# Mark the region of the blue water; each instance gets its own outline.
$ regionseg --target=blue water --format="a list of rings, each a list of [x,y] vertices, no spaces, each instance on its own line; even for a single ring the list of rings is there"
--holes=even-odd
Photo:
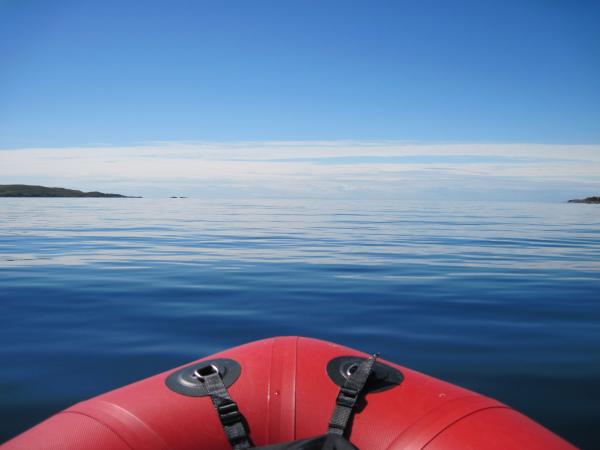
[[[379,351],[388,359],[494,397],[519,409],[584,448],[600,448],[600,250],[600,207],[593,205],[525,203],[434,203],[287,201],[203,201],[192,199],[0,199],[0,441],[8,438],[72,403],[231,346],[273,335],[305,335],[331,340],[367,351]]]

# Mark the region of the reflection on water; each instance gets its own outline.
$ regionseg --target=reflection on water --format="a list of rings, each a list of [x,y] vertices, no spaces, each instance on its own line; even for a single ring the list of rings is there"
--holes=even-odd
[[[381,351],[386,358],[482,392],[513,405],[582,446],[599,447],[595,418],[600,416],[600,207],[568,204],[333,202],[303,201],[241,201],[213,202],[188,199],[0,199],[0,356],[4,364],[0,374],[0,438],[7,438],[57,410],[90,396],[227,347],[270,335],[297,334],[324,338],[369,351]]]

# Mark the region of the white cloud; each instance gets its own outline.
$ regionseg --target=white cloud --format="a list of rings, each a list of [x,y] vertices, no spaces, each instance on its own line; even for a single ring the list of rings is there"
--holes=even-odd
[[[365,142],[325,141],[309,142],[162,143],[127,147],[41,148],[0,150],[0,183],[38,184],[145,195],[242,196],[291,196],[430,198],[503,198],[563,200],[572,196],[598,194],[600,190],[600,145],[480,144],[409,144],[390,142]]]

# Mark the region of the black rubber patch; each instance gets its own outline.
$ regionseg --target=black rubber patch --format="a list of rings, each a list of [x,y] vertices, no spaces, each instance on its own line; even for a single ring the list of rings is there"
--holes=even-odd
[[[380,392],[391,389],[401,383],[404,379],[403,374],[398,370],[392,367],[376,361],[371,374],[364,389],[364,392]],[[342,356],[332,359],[327,366],[327,372],[331,380],[338,386],[343,386],[349,375],[358,365],[367,358],[363,358],[350,356]]]
[[[207,360],[187,366],[173,373],[166,378],[165,383],[167,387],[173,391],[183,395],[195,397],[200,397],[209,395],[202,381],[195,376],[196,371],[213,366],[217,368],[225,386],[229,387],[234,384],[241,374],[241,366],[234,360],[222,358],[223,359],[215,359]]]

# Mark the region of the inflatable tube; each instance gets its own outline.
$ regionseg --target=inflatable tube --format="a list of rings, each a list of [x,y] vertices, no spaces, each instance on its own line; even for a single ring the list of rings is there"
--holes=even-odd
[[[341,383],[358,361],[369,355],[335,344],[303,337],[279,337],[254,342],[222,352],[79,403],[55,415],[4,444],[2,450],[80,450],[199,450],[225,450],[231,448],[213,404],[194,374],[198,369],[210,365],[217,367],[232,398],[239,406],[254,445],[260,446],[325,434]],[[361,450],[464,449],[508,450],[513,449],[544,450],[576,448],[535,422],[500,402],[380,359],[370,379],[367,391],[354,414],[349,435],[350,441]]]

